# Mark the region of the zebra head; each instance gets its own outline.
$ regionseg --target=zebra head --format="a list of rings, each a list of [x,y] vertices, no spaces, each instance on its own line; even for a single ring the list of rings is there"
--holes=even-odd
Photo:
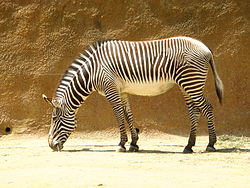
[[[61,101],[57,99],[51,99],[49,98],[45,95],[43,95],[44,100],[50,104],[53,108],[51,123],[51,126],[49,132],[48,143],[52,150],[56,151],[60,151],[63,147],[63,145],[66,141],[75,128],[75,112],[69,111],[66,105],[62,104],[62,101]]]

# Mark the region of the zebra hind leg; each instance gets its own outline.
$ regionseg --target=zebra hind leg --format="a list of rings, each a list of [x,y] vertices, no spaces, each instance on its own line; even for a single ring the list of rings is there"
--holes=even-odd
[[[193,153],[192,147],[195,145],[196,139],[196,134],[198,122],[200,115],[200,111],[195,105],[191,98],[184,92],[183,91],[185,99],[187,107],[188,107],[190,119],[191,121],[191,129],[189,138],[187,146],[184,148],[183,153]]]
[[[200,110],[207,119],[208,124],[209,140],[208,147],[207,145],[206,151],[211,152],[215,152],[216,150],[214,146],[214,145],[216,142],[217,141],[215,128],[214,123],[213,107],[212,106],[204,97],[203,94],[200,98],[200,100],[198,100],[196,105],[198,106]]]
[[[209,143],[206,149],[207,152],[215,152],[216,150],[214,146],[214,145],[216,142],[217,141],[215,128],[214,123],[213,107],[207,102],[206,102],[207,104],[207,108],[203,111],[205,112],[203,112],[206,117],[207,117],[208,121],[208,125],[209,139]]]
[[[201,111],[203,114],[207,119],[208,124],[209,140],[208,147],[207,145],[206,151],[211,152],[215,152],[216,150],[214,146],[214,145],[216,142],[217,141],[215,128],[214,123],[213,107],[212,106],[204,97],[203,95],[199,103],[199,107],[201,110]]]
[[[133,122],[133,115],[129,104],[127,95],[123,94],[122,97],[125,118],[129,126],[129,127],[131,134],[131,138],[132,142],[131,140],[129,151],[132,152],[137,152],[139,150],[139,146],[137,144],[138,139],[139,139],[138,135],[139,131],[139,129],[134,127]]]
[[[216,142],[216,136],[214,123],[213,108],[208,102],[205,98],[203,94],[203,91],[205,83],[207,71],[204,68],[203,72],[199,71],[195,68],[189,67],[185,67],[185,69],[180,69],[177,74],[182,75],[177,78],[176,82],[190,99],[192,100],[194,104],[205,117],[207,118],[209,135],[209,143],[206,149],[206,151],[215,151],[214,145]],[[190,136],[191,140],[190,144],[192,144],[192,135]],[[190,76],[186,73],[193,73]]]

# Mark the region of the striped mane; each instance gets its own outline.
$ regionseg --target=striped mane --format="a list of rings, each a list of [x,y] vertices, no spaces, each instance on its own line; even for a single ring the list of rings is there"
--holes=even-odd
[[[79,53],[79,56],[75,58],[71,64],[65,72],[60,82],[59,87],[62,84],[66,77],[66,81],[67,80],[68,80],[67,78],[74,78],[75,76],[75,72],[77,71],[85,65],[86,65],[86,61],[88,61],[93,55],[96,51],[98,47],[102,45],[104,43],[113,40],[100,40],[102,41],[98,41],[94,43],[93,43],[86,48],[83,52]],[[67,83],[70,84],[70,82]]]
[[[83,52],[79,54],[79,56],[75,58],[62,77],[58,87],[56,91],[55,98],[60,99],[64,98],[67,93],[67,88],[70,88],[75,79],[79,79],[78,76],[79,71],[87,70],[86,69],[88,65],[88,62],[93,56],[99,46],[105,42],[106,41],[98,41],[88,46]],[[82,98],[81,100],[79,96],[78,99],[79,100],[82,102]]]

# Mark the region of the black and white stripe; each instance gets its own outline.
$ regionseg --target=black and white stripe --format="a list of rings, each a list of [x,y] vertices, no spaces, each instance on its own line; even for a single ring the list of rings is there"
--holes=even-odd
[[[223,86],[216,70],[211,51],[202,43],[194,39],[186,37],[175,37],[161,40],[134,42],[136,41],[118,41],[114,40],[99,42],[93,45],[76,59],[73,62],[63,77],[56,91],[54,99],[55,103],[59,104],[57,108],[61,111],[57,121],[52,121],[52,125],[50,133],[50,138],[56,143],[64,144],[70,133],[75,127],[75,115],[76,111],[79,107],[94,90],[105,96],[112,105],[116,118],[119,124],[121,134],[120,151],[126,150],[124,146],[128,139],[124,125],[125,120],[128,122],[132,137],[130,151],[138,150],[137,142],[138,138],[138,132],[133,125],[133,117],[128,101],[127,94],[131,94],[149,96],[157,95],[165,92],[175,84],[179,85],[184,95],[189,111],[191,122],[191,130],[188,145],[185,147],[184,152],[192,152],[192,147],[195,143],[196,131],[200,112],[208,119],[209,141],[207,150],[214,150],[214,146],[216,139],[212,107],[205,98],[203,92],[209,66],[211,65],[215,80],[217,94],[221,103],[223,92]]]

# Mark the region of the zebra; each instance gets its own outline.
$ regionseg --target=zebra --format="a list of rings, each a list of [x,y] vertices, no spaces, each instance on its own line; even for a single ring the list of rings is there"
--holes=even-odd
[[[90,46],[74,60],[62,78],[53,98],[49,98],[43,94],[43,98],[53,106],[52,118],[48,141],[51,148],[55,151],[61,151],[65,142],[76,127],[76,121],[75,116],[78,109],[91,93],[95,91],[104,96],[110,103],[113,109],[114,114],[120,129],[120,141],[117,151],[122,152],[126,151],[125,144],[128,140],[125,125],[126,120],[131,133],[131,141],[129,151],[135,152],[139,150],[137,143],[139,130],[134,127],[133,116],[128,99],[128,94],[144,96],[153,96],[161,94],[165,92],[177,84],[182,92],[188,109],[191,122],[191,129],[188,142],[183,151],[185,153],[193,153],[192,147],[195,145],[198,121],[201,113],[207,118],[208,125],[209,141],[205,151],[216,151],[214,145],[216,142],[216,133],[214,123],[213,107],[204,96],[204,87],[210,65],[213,73],[216,91],[220,103],[222,103],[223,93],[223,84],[217,72],[213,56],[211,50],[198,40],[188,37],[180,36],[163,39],[146,41],[132,41],[110,40],[97,42]]]

